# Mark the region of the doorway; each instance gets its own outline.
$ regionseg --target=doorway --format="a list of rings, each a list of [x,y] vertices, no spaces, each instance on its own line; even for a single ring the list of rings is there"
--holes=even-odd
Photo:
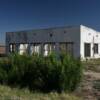
[[[89,43],[85,43],[84,46],[84,56],[86,57],[90,57],[91,55],[91,44]]]

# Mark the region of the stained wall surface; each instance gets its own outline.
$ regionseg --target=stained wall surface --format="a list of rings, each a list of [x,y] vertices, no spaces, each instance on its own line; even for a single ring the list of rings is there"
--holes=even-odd
[[[76,57],[80,57],[80,26],[67,26],[69,27],[64,27],[52,28],[44,29],[40,29],[25,31],[11,32],[7,32],[6,35],[6,52],[8,55],[9,51],[9,44],[13,43],[18,44],[25,43],[23,44],[39,43],[45,44],[46,43],[55,43],[56,45],[56,50],[60,49],[59,48],[59,43],[68,42],[73,42],[73,55]]]

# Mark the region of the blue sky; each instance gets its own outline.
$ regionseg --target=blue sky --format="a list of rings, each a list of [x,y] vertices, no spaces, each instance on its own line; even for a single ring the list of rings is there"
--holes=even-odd
[[[0,43],[4,43],[5,39],[5,32],[14,31],[31,29],[40,28],[52,27],[59,26],[75,25],[79,25],[82,24],[93,28],[99,31],[100,31],[100,0],[0,0]]]

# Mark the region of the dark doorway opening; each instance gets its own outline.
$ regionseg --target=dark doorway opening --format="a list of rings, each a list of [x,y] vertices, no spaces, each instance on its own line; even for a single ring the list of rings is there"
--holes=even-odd
[[[91,44],[89,43],[85,43],[84,46],[84,53],[85,57],[90,57],[91,55]]]

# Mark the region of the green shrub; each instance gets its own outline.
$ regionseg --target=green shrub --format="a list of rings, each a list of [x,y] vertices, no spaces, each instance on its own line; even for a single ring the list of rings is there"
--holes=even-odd
[[[81,63],[78,59],[74,59],[74,58],[65,54],[63,54],[59,55],[59,57],[54,54],[49,55],[46,57],[44,57],[40,55],[35,54],[31,56],[29,55],[24,55],[12,54],[14,55],[10,55],[8,58],[9,63],[5,63],[5,67],[4,64],[0,64],[2,66],[0,70],[0,81],[5,79],[3,79],[3,76],[5,76],[6,80],[5,82],[9,85],[14,87],[16,86],[22,88],[26,87],[30,89],[32,91],[41,91],[46,92],[55,91],[59,92],[66,91],[73,91],[77,86],[81,80],[82,74],[82,68]]]
[[[62,67],[62,72],[63,86],[63,90],[66,91],[66,90],[69,91],[74,91],[72,90],[76,89],[77,86],[80,82],[82,78],[83,72],[82,74],[83,70],[82,65],[80,60],[78,59],[76,59],[66,54],[61,54],[60,57],[60,59]]]
[[[4,59],[0,59],[0,83],[2,84],[6,84],[7,83],[8,73],[10,69],[11,63],[9,59],[5,58]]]
[[[22,80],[22,78],[26,72],[28,67],[29,62],[31,59],[31,57],[27,55],[23,55],[13,54],[14,55],[10,55],[9,58],[11,61],[11,65],[10,70],[8,74],[8,84],[13,86],[17,85],[20,86],[24,80]]]

